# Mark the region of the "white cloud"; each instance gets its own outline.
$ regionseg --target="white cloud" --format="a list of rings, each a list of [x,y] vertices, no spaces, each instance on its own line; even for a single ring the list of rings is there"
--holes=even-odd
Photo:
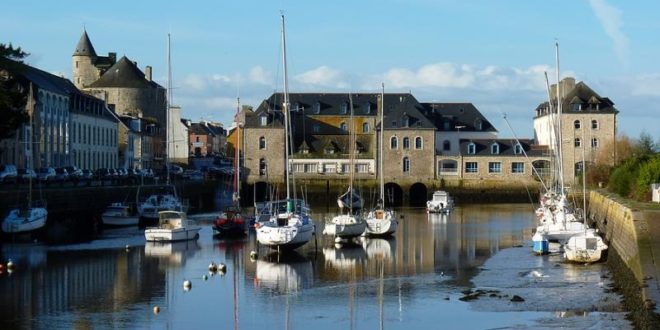
[[[646,74],[636,77],[630,83],[631,89],[631,94],[635,96],[653,96],[660,97],[660,74]]]
[[[272,84],[273,82],[273,77],[270,73],[260,66],[256,66],[251,69],[250,70],[248,74],[248,78],[250,82],[253,82],[259,84],[265,85]]]
[[[589,3],[605,32],[614,43],[614,49],[617,56],[622,63],[627,66],[628,64],[628,37],[623,33],[622,28],[624,24],[622,16],[622,11],[615,7],[609,4],[604,0],[589,0]]]
[[[346,82],[345,75],[341,71],[325,66],[320,66],[318,68],[305,72],[294,77],[295,80],[303,84],[313,85],[315,87],[346,88],[350,85]]]

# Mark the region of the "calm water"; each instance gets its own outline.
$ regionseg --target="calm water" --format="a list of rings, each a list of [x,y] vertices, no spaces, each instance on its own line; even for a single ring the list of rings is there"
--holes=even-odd
[[[143,233],[136,228],[105,230],[100,238],[90,243],[61,246],[47,246],[36,244],[3,244],[0,260],[11,258],[16,265],[13,272],[0,274],[0,328],[95,328],[149,328],[198,329],[202,328],[267,329],[353,329],[451,328],[470,329],[545,327],[584,328],[630,328],[619,305],[620,297],[608,291],[609,275],[604,265],[573,265],[562,263],[559,253],[541,257],[532,256],[529,240],[534,222],[530,205],[520,204],[458,207],[450,216],[428,215],[421,209],[400,209],[400,228],[392,239],[368,239],[337,247],[331,238],[319,236],[316,244],[312,241],[296,252],[278,256],[262,248],[256,261],[249,260],[250,251],[256,250],[254,233],[242,240],[214,240],[209,223],[205,222],[198,241],[169,244],[145,244]],[[207,268],[211,261],[226,264],[227,273],[210,275]],[[486,293],[471,301],[458,300],[469,290],[483,289]],[[328,214],[316,213],[318,233]],[[192,280],[192,290],[184,291],[182,282]],[[513,295],[524,297],[525,302],[510,302]],[[158,305],[161,313],[152,312]]]

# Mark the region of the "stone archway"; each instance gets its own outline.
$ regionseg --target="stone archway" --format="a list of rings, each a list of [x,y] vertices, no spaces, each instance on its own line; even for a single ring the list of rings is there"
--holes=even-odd
[[[402,188],[398,184],[390,182],[385,184],[385,202],[386,206],[390,206],[397,207],[402,206],[403,200],[403,192]]]
[[[421,207],[425,206],[428,199],[428,191],[426,185],[420,182],[413,184],[410,188],[409,192],[410,200],[409,204],[413,207]]]

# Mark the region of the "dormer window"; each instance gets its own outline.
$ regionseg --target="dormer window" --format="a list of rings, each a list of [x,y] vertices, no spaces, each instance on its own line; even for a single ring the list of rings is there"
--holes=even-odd
[[[260,122],[261,126],[266,126],[268,124],[268,120],[267,116],[261,116],[260,118]]]
[[[476,145],[472,142],[468,144],[467,153],[470,154],[476,154]]]
[[[370,102],[366,102],[364,105],[364,112],[365,114],[369,114],[371,111],[371,104]]]
[[[397,122],[398,121],[394,120],[392,122],[392,127],[397,127]]]
[[[514,147],[514,154],[522,154],[523,150],[522,146],[520,144],[516,144]]]
[[[500,150],[499,145],[498,143],[493,143],[491,146],[491,154],[499,154]]]
[[[313,132],[315,133],[319,133],[320,131],[320,125],[318,124],[314,124],[313,127]]]
[[[313,106],[313,112],[314,114],[318,114],[320,113],[320,109],[321,107],[320,102],[316,102]]]
[[[403,127],[408,127],[409,125],[409,117],[405,115],[401,118],[402,126]]]
[[[292,111],[298,111],[300,110],[300,106],[298,102],[294,103],[293,106]]]
[[[340,106],[340,114],[346,114],[348,110],[348,104],[345,102],[343,102]]]
[[[475,125],[474,125],[476,130],[479,131],[481,131],[483,127],[482,128],[483,124],[481,120],[482,119],[476,119],[475,121]]]
[[[345,122],[341,122],[343,123],[340,123],[340,130],[345,131],[347,131],[347,124]]]

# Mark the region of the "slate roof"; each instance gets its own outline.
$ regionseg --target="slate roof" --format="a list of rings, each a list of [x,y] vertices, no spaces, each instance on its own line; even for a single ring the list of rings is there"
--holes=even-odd
[[[588,85],[583,82],[578,82],[572,90],[566,92],[565,96],[562,100],[562,113],[605,113],[616,114],[619,112],[614,106],[614,102],[606,97],[602,97],[592,90]],[[536,109],[537,116],[548,113],[544,110],[548,108],[548,100],[538,105]],[[576,106],[572,106],[572,104],[582,104],[580,111]],[[556,96],[553,99],[553,106],[556,106]]]
[[[91,42],[85,30],[84,30],[74,51],[73,55],[76,56],[76,55],[81,56],[87,56],[96,57],[97,55]]]
[[[426,115],[434,124],[439,131],[457,131],[456,126],[463,126],[460,131],[498,132],[497,130],[487,118],[471,103],[421,103],[424,107]],[[476,126],[480,120],[482,127],[479,131]]]
[[[55,93],[63,95],[67,95],[74,92],[78,92],[78,90],[71,81],[65,78],[57,76],[34,67],[18,62],[3,58],[0,58],[0,67],[6,67],[8,71],[15,75],[32,82],[37,89],[43,89]]]
[[[299,136],[294,139],[294,154],[299,154],[303,149],[307,148],[312,155],[324,155],[321,157],[327,157],[325,150],[329,148],[333,149],[336,156],[349,154],[349,135],[309,135],[304,137]],[[356,141],[357,149],[361,154],[356,156],[358,157],[363,154],[373,154],[372,145],[373,136],[362,135],[364,136],[357,136]]]
[[[514,154],[514,147],[517,143],[515,139],[509,138],[505,138],[503,139],[461,139],[460,144],[460,148],[462,155],[467,156],[517,156],[524,157],[524,154]],[[533,139],[520,139],[519,141],[525,152],[529,157],[538,156],[547,156],[547,146],[543,146],[535,145]],[[491,154],[491,146],[494,142],[499,144],[499,154]],[[471,143],[475,144],[476,154],[468,154],[468,147]]]
[[[145,74],[131,61],[125,56],[124,56],[111,67],[96,81],[89,86],[91,88],[164,88],[153,81],[149,81],[145,78]]]

